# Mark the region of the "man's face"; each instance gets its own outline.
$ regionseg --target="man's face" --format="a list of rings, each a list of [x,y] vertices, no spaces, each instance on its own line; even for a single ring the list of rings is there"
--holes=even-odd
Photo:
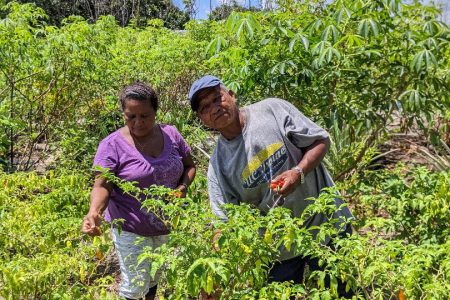
[[[197,115],[206,126],[220,131],[230,125],[237,118],[238,121],[238,109],[236,105],[235,94],[231,91],[226,91],[218,86],[216,87],[207,88],[199,92],[197,96],[199,103],[197,111]]]

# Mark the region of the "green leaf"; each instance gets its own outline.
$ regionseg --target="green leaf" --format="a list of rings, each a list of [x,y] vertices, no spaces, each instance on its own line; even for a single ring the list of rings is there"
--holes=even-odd
[[[233,11],[228,17],[225,26],[226,24],[226,29],[229,31],[234,31],[235,27],[236,29],[236,24],[241,20],[242,16],[242,15],[238,13]]]
[[[322,25],[322,20],[319,18],[317,19],[306,26],[306,31],[307,29],[310,33],[314,33],[319,30],[319,29]]]
[[[321,66],[325,63],[323,62],[330,63],[334,56],[335,57],[340,60],[341,56],[340,52],[336,49],[332,47],[327,47],[329,48],[324,49],[320,55],[319,58],[318,62],[319,66]]]
[[[221,50],[221,49],[226,47],[228,46],[228,42],[222,37],[221,36],[217,36],[216,38],[211,41],[208,45],[206,49],[206,53],[210,56],[212,56],[218,54]]]
[[[440,33],[442,29],[440,28],[442,27],[441,23],[435,20],[430,20],[426,22],[425,23],[422,29],[431,36],[434,36]]]
[[[415,55],[414,56],[410,64],[410,69],[414,70],[417,72],[421,71],[423,64],[425,67],[426,70],[434,65],[438,65],[435,57],[431,51],[427,49],[423,49],[423,50],[419,52]]]
[[[363,38],[359,35],[354,34],[350,34],[342,37],[336,44],[337,45],[344,44],[348,47],[350,48],[356,46],[354,47],[358,47],[364,44],[364,42]]]
[[[245,14],[245,15],[233,12],[227,20],[227,28],[232,32],[233,32],[238,40],[241,40],[245,38],[251,39],[254,35],[255,31],[260,30],[260,26],[254,15],[250,14]]]
[[[336,24],[340,24],[344,18],[347,19],[351,17],[352,13],[347,7],[344,6],[335,12],[334,17]]]
[[[300,40],[305,50],[308,50],[309,46],[309,42],[307,37],[304,35],[300,33],[296,33],[293,38],[289,44],[289,51],[292,52],[293,52],[294,48],[296,42]]]
[[[205,290],[207,294],[211,294],[213,291],[213,286],[214,282],[213,277],[210,273],[209,275],[208,273],[207,278],[206,286]]]
[[[439,47],[437,42],[435,38],[431,37],[429,37],[417,45],[421,45],[426,46],[427,49],[429,50],[434,49],[439,50]]]
[[[412,89],[414,90],[408,90],[402,93],[399,98],[401,100],[407,97],[405,108],[411,111],[415,111],[415,110],[419,109],[420,105],[420,93],[418,90]]]
[[[334,44],[339,38],[340,37],[340,33],[338,29],[332,24],[326,27],[322,33],[321,38],[322,41],[326,41],[330,39],[330,36]]]
[[[373,56],[376,56],[381,58],[382,56],[382,55],[379,51],[370,49],[371,50],[366,50],[362,52],[365,55],[370,58]]]
[[[312,54],[315,55],[322,53],[324,51],[325,47],[328,47],[332,45],[327,41],[320,41],[320,42],[313,46],[312,50]]]
[[[359,35],[365,37],[363,38],[367,38],[370,34],[371,32],[374,37],[377,37],[379,33],[378,27],[378,23],[374,20],[369,18],[370,19],[364,19],[359,22],[358,29]]]

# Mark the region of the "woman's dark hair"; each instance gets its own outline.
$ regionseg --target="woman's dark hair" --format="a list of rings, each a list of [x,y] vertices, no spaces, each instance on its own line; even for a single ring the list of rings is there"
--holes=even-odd
[[[119,97],[121,105],[122,110],[124,110],[126,101],[131,99],[139,101],[145,101],[149,103],[156,113],[158,106],[158,98],[153,88],[146,84],[138,81],[124,87],[121,92]]]

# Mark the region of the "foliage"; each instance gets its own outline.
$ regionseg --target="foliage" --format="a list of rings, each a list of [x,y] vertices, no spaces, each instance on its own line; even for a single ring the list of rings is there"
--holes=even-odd
[[[232,12],[258,11],[257,7],[252,7],[248,8],[239,4],[235,1],[231,1],[231,3],[224,3],[216,7],[209,13],[208,18],[211,20],[217,21],[225,19],[227,19]]]
[[[424,168],[407,169],[400,165],[397,169],[383,172],[367,171],[361,176],[355,176],[350,180],[340,185],[340,190],[350,199],[356,219],[355,225],[362,234],[358,237],[338,242],[341,246],[335,255],[327,258],[331,263],[340,257],[337,264],[330,264],[335,271],[351,274],[357,287],[372,286],[364,292],[365,298],[372,299],[377,297],[392,298],[399,289],[403,290],[408,298],[417,299],[427,298],[446,299],[450,285],[447,275],[450,265],[449,257],[444,254],[448,249],[449,245],[447,237],[449,233],[449,172],[434,173]]]
[[[264,217],[255,209],[244,205],[227,207],[229,221],[224,223],[212,216],[205,200],[206,180],[203,176],[196,180],[186,199],[178,199],[169,188],[153,187],[143,191],[148,195],[145,205],[158,214],[171,229],[170,242],[155,252],[146,252],[139,259],[152,259],[152,272],[162,267],[162,279],[159,292],[170,299],[181,299],[209,294],[224,299],[280,299],[295,295],[299,299],[336,298],[336,279],[340,278],[362,299],[394,299],[400,290],[410,299],[424,298],[445,299],[450,286],[447,275],[450,269],[448,231],[449,172],[433,173],[422,168],[407,170],[401,167],[393,172],[369,172],[342,183],[337,188],[344,190],[343,196],[349,200],[356,217],[355,227],[361,233],[345,239],[336,236],[333,240],[337,250],[322,245],[323,237],[337,234],[332,218],[314,233],[301,227],[310,215],[320,212],[327,214],[334,210],[333,199],[336,195],[334,190],[326,191],[309,206],[301,218],[292,218],[288,210],[277,207]],[[111,276],[111,260],[107,259],[111,242],[106,227],[102,237],[89,242],[89,238],[81,236],[79,228],[83,214],[87,211],[90,178],[74,173],[51,173],[41,176],[31,173],[0,174],[0,184],[4,187],[0,192],[1,219],[0,224],[0,257],[1,263],[0,295],[8,299],[36,297],[44,298],[114,299],[114,295],[107,291],[115,279]],[[328,266],[322,271],[307,273],[303,284],[279,283],[265,284],[271,263],[277,259],[277,252],[282,243],[288,250],[318,258]],[[105,175],[127,192],[133,194],[140,191],[131,183],[122,183],[110,175]],[[332,285],[327,289],[324,285],[327,275]],[[219,228],[220,236],[214,238]]]
[[[0,293],[5,299],[117,299],[110,289],[114,282],[108,229],[103,227],[104,235],[93,240],[82,236],[79,229],[82,217],[87,210],[91,178],[87,175],[99,141],[123,124],[116,96],[121,87],[135,80],[147,81],[157,90],[161,103],[157,121],[175,124],[193,149],[195,158],[200,165],[199,174],[186,199],[175,198],[168,189],[156,188],[148,190],[149,195],[166,196],[167,203],[150,196],[146,205],[157,211],[172,230],[170,242],[158,251],[140,257],[154,260],[153,272],[160,265],[164,273],[160,293],[178,299],[210,294],[223,299],[288,299],[292,294],[301,299],[336,299],[336,278],[343,279],[360,299],[396,299],[400,290],[410,299],[447,299],[449,289],[449,173],[446,167],[449,136],[449,77],[450,55],[448,26],[436,20],[438,12],[434,7],[394,0],[336,1],[328,4],[318,1],[281,1],[277,11],[234,13],[225,21],[189,21],[185,32],[169,31],[161,20],[134,19],[129,27],[121,27],[113,16],[99,17],[94,24],[74,15],[62,20],[59,27],[46,25],[51,16],[35,5],[10,2],[2,8],[0,27],[0,165],[11,174],[0,173]],[[240,104],[252,103],[270,95],[285,98],[328,130],[333,143],[327,158],[328,166],[340,183],[338,188],[356,216],[355,226],[359,234],[347,239],[335,238],[336,251],[317,241],[335,233],[332,219],[319,229],[318,239],[300,226],[311,213],[328,210],[335,191],[324,192],[301,218],[293,219],[286,210],[276,209],[264,217],[249,206],[229,206],[229,222],[221,222],[211,215],[206,198],[205,168],[215,135],[203,128],[190,110],[185,96],[192,81],[206,73],[222,76],[229,87],[239,92]],[[364,172],[377,152],[374,148],[394,116],[398,116],[405,131],[416,123],[439,153],[430,154],[443,171],[431,172],[422,168]],[[298,253],[312,255],[328,263],[324,272],[307,272],[303,284],[265,284],[268,270],[281,244]],[[13,171],[36,169],[39,163],[49,158],[46,167],[57,169],[40,174]],[[330,290],[323,286],[328,274],[331,284]],[[213,242],[216,228],[221,230],[220,238]],[[67,3],[53,9],[66,10]]]
[[[103,173],[106,178],[120,187],[126,193],[133,195],[142,193],[148,196],[143,205],[158,215],[171,229],[170,242],[160,248],[157,253],[147,252],[140,256],[139,261],[147,259],[153,261],[151,274],[155,274],[157,269],[163,267],[163,279],[161,289],[167,294],[169,299],[181,299],[198,296],[203,293],[219,295],[225,299],[251,299],[261,293],[273,298],[280,294],[305,296],[309,294],[304,288],[275,283],[266,288],[267,274],[272,262],[278,258],[278,249],[283,245],[287,251],[292,251],[304,255],[311,255],[315,253],[326,236],[336,235],[336,229],[333,224],[332,214],[335,208],[333,191],[324,194],[312,205],[307,208],[301,218],[293,218],[289,210],[281,208],[273,209],[265,216],[261,216],[258,210],[245,205],[227,205],[228,222],[217,220],[206,206],[207,202],[192,198],[182,199],[176,198],[170,189],[154,186],[148,189],[140,190],[129,182],[122,182],[109,173]],[[330,223],[315,229],[316,241],[313,237],[313,232],[301,226],[313,215],[321,212],[330,219]],[[221,235],[214,242],[214,236],[218,229]]]
[[[446,254],[449,248],[448,237],[448,221],[449,173],[434,174],[421,167],[400,176],[404,170],[399,168],[395,173],[373,173],[341,185],[352,199],[352,204],[356,206],[357,220],[355,224],[362,234],[343,239],[339,237],[332,238],[337,250],[323,246],[324,236],[336,236],[335,222],[330,215],[334,209],[335,190],[324,191],[304,212],[300,218],[292,218],[288,210],[280,208],[272,210],[265,216],[261,216],[258,210],[244,205],[227,207],[229,221],[223,222],[214,218],[198,199],[178,199],[167,189],[155,187],[142,191],[149,196],[143,204],[159,215],[172,230],[170,242],[155,252],[147,252],[140,257],[140,261],[147,259],[153,260],[152,275],[159,267],[163,270],[161,291],[170,299],[197,297],[202,293],[223,299],[278,299],[295,295],[300,299],[336,298],[337,277],[347,283],[347,288],[353,290],[356,296],[368,299],[395,299],[400,291],[409,297],[416,299],[426,297],[445,298],[450,285],[446,275],[450,267],[450,261]],[[271,264],[277,257],[277,250],[281,245],[301,255],[309,255],[327,263],[324,270],[309,273],[302,285],[276,283],[266,286],[267,272]],[[329,221],[318,228],[316,234],[302,226],[315,213],[322,213],[329,216]],[[106,175],[108,179],[121,186],[124,191],[131,194],[141,192],[130,183],[122,183],[110,175]],[[377,216],[377,211],[386,211],[390,218]],[[332,286],[328,290],[324,283],[328,275]],[[366,184],[375,182],[371,175],[377,177],[373,190]],[[220,230],[219,238],[215,238],[216,230]]]
[[[34,2],[37,6],[42,8],[48,16],[48,20],[51,25],[61,25],[67,17],[74,15],[80,16],[91,22],[95,22],[105,15],[110,15],[114,16],[121,26],[127,26],[130,22],[137,26],[144,26],[148,20],[159,18],[163,20],[166,27],[173,29],[182,29],[184,24],[189,20],[189,15],[182,11],[169,0],[158,0],[118,1],[92,0],[71,1],[65,0],[51,1],[39,0]],[[29,1],[19,1],[19,3],[26,3]],[[5,1],[5,3],[9,3],[13,1]]]
[[[194,41],[184,35],[164,29],[155,22],[145,29],[119,27],[113,17],[103,17],[94,24],[89,24],[80,18],[72,17],[65,20],[60,28],[46,26],[41,20],[46,18],[44,12],[30,4],[22,5],[12,2],[7,5],[9,14],[0,23],[1,38],[0,43],[1,55],[0,92],[3,98],[0,104],[0,119],[4,128],[0,136],[0,157],[9,170],[29,170],[49,156],[52,161],[76,168],[88,169],[99,140],[123,124],[117,102],[117,95],[122,86],[135,80],[148,81],[161,94],[161,122],[165,120],[165,116],[181,110],[186,105],[179,99],[184,99],[191,78],[203,70],[198,66],[203,43]],[[185,119],[185,126],[194,125],[193,117],[177,116],[180,120]],[[171,122],[174,117],[167,117]]]
[[[396,235],[401,239],[411,244],[428,243],[444,243],[449,233],[450,223],[450,205],[448,201],[450,194],[450,178],[448,172],[433,173],[422,167],[411,170],[400,168],[393,171],[375,172],[367,172],[364,177],[348,190],[352,197],[358,197],[358,203],[362,207],[355,207],[355,211],[358,215],[357,219],[363,224],[378,232],[389,235]]]
[[[281,4],[279,11],[234,13],[226,21],[192,21],[186,25],[187,33],[175,32],[162,27],[161,21],[153,20],[144,28],[129,27],[121,28],[113,17],[102,17],[93,25],[77,16],[63,20],[60,27],[46,26],[46,13],[31,4],[10,3],[3,8],[7,14],[0,24],[1,33],[0,46],[0,93],[2,97],[0,117],[4,129],[0,135],[0,163],[9,171],[34,169],[45,160],[87,170],[99,140],[122,124],[116,98],[121,87],[135,80],[147,81],[156,88],[161,97],[161,109],[159,120],[189,128],[187,137],[201,143],[194,133],[199,126],[185,100],[190,83],[201,74],[210,73],[222,76],[231,89],[238,90],[240,103],[249,103],[268,96],[282,97],[295,104],[307,115],[330,131],[334,147],[328,157],[329,167],[336,179],[341,180],[367,165],[375,153],[374,148],[395,114],[402,119],[403,130],[417,122],[436,147],[441,139],[448,143],[448,117],[445,113],[450,105],[448,68],[449,64],[448,26],[436,20],[437,12],[434,8],[394,1],[386,2],[369,0],[365,6],[361,1],[337,1],[327,5],[320,2]],[[427,20],[423,25],[418,15]]]
[[[399,0],[367,1],[340,0],[327,4],[321,1],[291,2],[276,12],[246,13],[233,13],[218,31],[209,45],[207,52],[214,67],[232,89],[236,90],[244,102],[254,102],[268,96],[283,98],[295,104],[307,115],[328,128],[336,126],[341,130],[347,130],[350,143],[366,141],[353,155],[354,162],[350,167],[355,167],[383,133],[395,115],[401,117],[404,131],[416,122],[425,131],[429,130],[427,124],[440,117],[444,116],[450,105],[449,91],[450,79],[448,71],[449,59],[449,40],[450,32],[448,26],[437,19],[438,10],[431,6],[424,6],[417,2],[410,4]],[[335,161],[343,160],[344,156],[338,156]]]
[[[110,276],[99,278],[102,266],[105,262],[96,257],[96,251],[107,252],[111,243],[106,235],[93,244],[80,233],[80,222],[84,213],[88,208],[88,177],[74,173],[64,173],[56,174],[51,171],[45,176],[38,176],[34,173],[20,173],[10,174],[0,173],[0,184],[2,188],[0,192],[0,275],[0,295],[8,299],[20,299],[34,297],[45,299],[63,298],[68,299],[91,299],[95,296],[112,299],[112,295],[106,296],[106,288],[115,279]],[[99,285],[95,289],[89,285]]]

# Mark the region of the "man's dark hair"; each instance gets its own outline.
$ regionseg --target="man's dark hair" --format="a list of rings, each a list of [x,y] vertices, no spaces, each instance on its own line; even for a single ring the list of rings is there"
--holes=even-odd
[[[156,113],[158,107],[158,98],[154,89],[147,84],[142,82],[137,81],[133,83],[124,87],[121,92],[119,97],[121,105],[123,111],[125,107],[125,102],[130,99],[140,101],[145,101],[149,103]]]

